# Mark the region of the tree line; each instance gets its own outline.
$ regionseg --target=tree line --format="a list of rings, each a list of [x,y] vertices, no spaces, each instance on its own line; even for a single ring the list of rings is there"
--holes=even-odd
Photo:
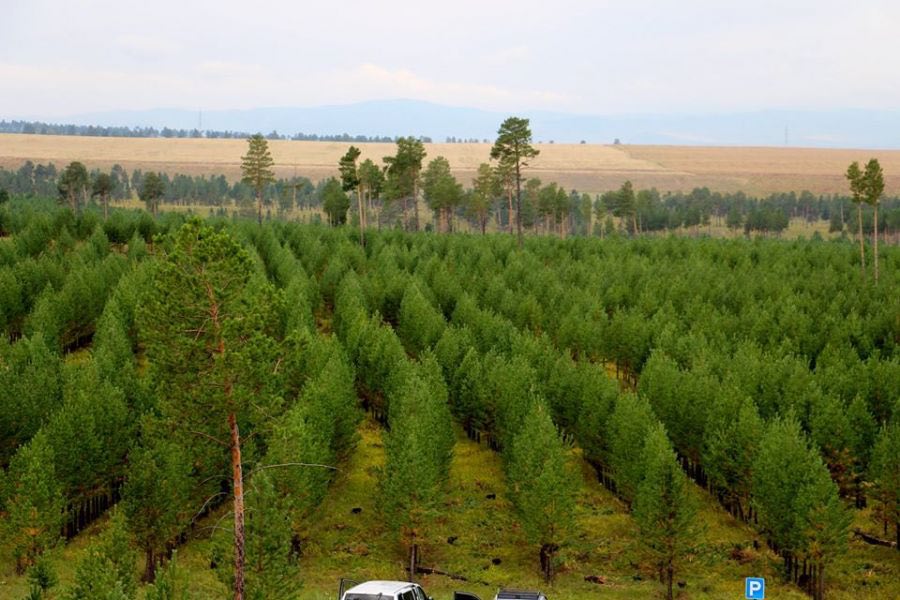
[[[174,138],[247,139],[251,134],[241,131],[171,128],[82,125],[49,123],[38,121],[0,120],[0,133],[102,137],[151,138]],[[373,143],[394,143],[398,137],[340,134],[315,134],[299,132],[290,135],[280,134],[275,130],[266,135],[267,139],[274,140]],[[427,143],[431,143],[431,138],[424,135],[421,139]]]

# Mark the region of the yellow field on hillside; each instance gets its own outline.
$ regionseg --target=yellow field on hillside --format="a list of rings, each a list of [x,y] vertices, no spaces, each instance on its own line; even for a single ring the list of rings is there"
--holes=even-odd
[[[533,160],[525,175],[558,182],[563,186],[593,193],[616,188],[628,178],[639,188],[656,187],[663,191],[689,190],[702,185],[723,192],[743,191],[755,195],[807,189],[815,193],[845,193],[847,188],[843,174],[850,161],[878,157],[885,169],[888,194],[900,194],[900,150],[848,150],[740,147],[634,146],[539,144],[540,156]],[[244,140],[141,138],[117,138],[0,134],[0,167],[17,168],[26,160],[63,165],[73,160],[81,160],[90,168],[108,168],[117,162],[129,170],[136,169],[211,175],[223,173],[232,180],[239,176],[240,158],[247,148]],[[337,174],[337,160],[347,149],[349,143],[272,141],[270,145],[279,176],[303,175],[315,181]],[[427,159],[442,155],[449,160],[459,180],[469,186],[479,163],[488,161],[490,144],[426,144]],[[371,158],[377,162],[394,151],[392,144],[355,144],[361,148],[363,159]]]

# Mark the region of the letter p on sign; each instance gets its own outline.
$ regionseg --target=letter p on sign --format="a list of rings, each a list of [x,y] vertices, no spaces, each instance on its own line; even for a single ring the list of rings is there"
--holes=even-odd
[[[765,600],[765,582],[764,578],[756,578],[748,577],[745,581],[745,596],[747,600]]]

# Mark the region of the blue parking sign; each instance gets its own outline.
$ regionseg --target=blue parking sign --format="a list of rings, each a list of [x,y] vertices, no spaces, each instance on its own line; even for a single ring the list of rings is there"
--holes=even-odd
[[[765,600],[765,582],[764,578],[757,578],[749,577],[745,579],[745,596],[747,600]]]

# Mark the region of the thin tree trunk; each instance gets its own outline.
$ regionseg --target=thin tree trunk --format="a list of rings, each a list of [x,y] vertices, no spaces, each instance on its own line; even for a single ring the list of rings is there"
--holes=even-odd
[[[152,546],[145,549],[145,571],[143,577],[143,581],[147,583],[152,583],[155,581],[156,573],[156,562]]]
[[[104,211],[104,221],[108,221],[109,205],[109,198],[108,194],[103,194],[102,199],[103,199]]]
[[[417,544],[412,543],[410,548],[409,561],[409,575],[410,581],[415,581],[415,577],[417,564],[418,560],[417,551]]]
[[[512,186],[507,187],[508,205],[508,213],[507,218],[508,222],[507,225],[509,233],[511,234],[513,233],[512,218],[513,209],[512,196]]]
[[[262,195],[261,190],[257,190],[258,217],[258,224],[262,226]]]
[[[417,233],[420,229],[419,213],[418,204],[418,172],[416,174],[413,185],[413,202],[414,216],[415,230]]]
[[[364,247],[365,245],[365,226],[364,205],[362,197],[362,190],[359,188],[357,188],[357,195],[359,214],[360,240],[360,245]]]
[[[521,217],[521,181],[520,164],[517,155],[516,170],[516,223],[518,242],[519,249],[522,249],[523,245],[523,237]]]
[[[232,411],[228,417],[231,434],[231,453],[233,477],[235,554],[234,565],[234,600],[244,600],[244,568],[245,558],[244,543],[245,539],[244,522],[244,509],[243,486],[240,440],[238,426],[235,415]]]
[[[674,571],[673,566],[669,565],[666,572],[667,592],[667,600],[673,600],[674,597],[673,592],[673,587]]]
[[[876,200],[874,207],[874,280],[876,285],[878,284],[879,274],[879,260],[878,237],[878,204]]]
[[[860,246],[861,260],[861,268],[863,279],[865,279],[865,254],[864,245],[863,228],[861,212],[861,203],[857,203],[858,223],[858,234]]]

